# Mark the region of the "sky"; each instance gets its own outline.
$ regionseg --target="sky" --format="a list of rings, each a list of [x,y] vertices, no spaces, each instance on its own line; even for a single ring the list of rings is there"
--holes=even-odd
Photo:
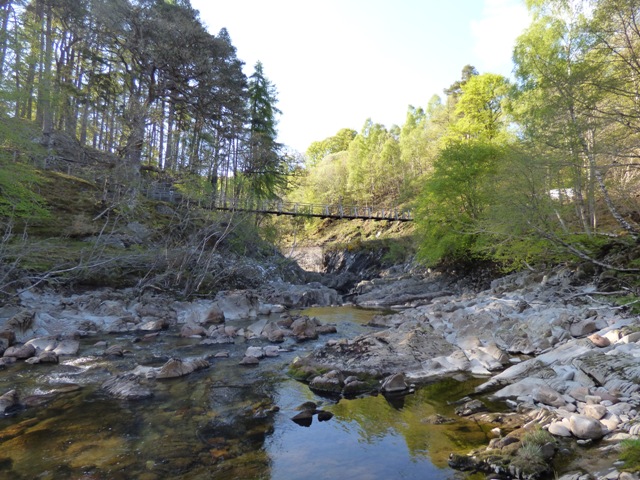
[[[250,76],[257,61],[262,61],[265,76],[276,86],[279,107],[278,140],[292,150],[303,153],[311,143],[333,136],[342,128],[361,129],[367,119],[388,126],[403,125],[409,105],[424,108],[434,94],[442,96],[442,91],[460,78],[462,68],[469,63],[481,73],[495,73],[510,76],[513,68],[511,57],[515,39],[530,23],[523,0],[192,0],[191,5],[200,12],[200,19],[211,34],[217,35],[221,28],[226,28],[240,60],[245,62],[245,73]]]

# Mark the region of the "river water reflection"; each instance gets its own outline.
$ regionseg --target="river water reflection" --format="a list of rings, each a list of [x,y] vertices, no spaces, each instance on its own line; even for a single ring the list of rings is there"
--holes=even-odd
[[[336,401],[316,396],[307,386],[288,377],[287,368],[294,356],[303,355],[330,337],[325,336],[315,343],[284,344],[292,349],[277,358],[262,360],[257,368],[237,365],[247,345],[259,344],[255,341],[240,344],[203,346],[193,339],[183,339],[168,331],[152,343],[138,342],[135,336],[108,337],[109,342],[122,344],[133,352],[118,361],[101,358],[95,337],[83,340],[79,357],[64,360],[60,366],[18,364],[0,372],[0,395],[14,387],[32,406],[0,420],[0,478],[23,479],[246,479],[451,479],[460,476],[446,466],[450,451],[464,451],[487,442],[486,433],[476,424],[456,417],[448,403],[470,393],[481,380],[449,380],[429,385],[393,404],[381,396]],[[213,366],[183,378],[155,382],[153,399],[135,402],[115,400],[105,395],[98,387],[108,376],[129,370],[137,364],[160,366],[171,356],[182,358],[208,356]],[[316,316],[326,323],[337,323],[338,336],[352,336],[369,328],[364,325],[376,312],[345,307],[306,310],[305,314]],[[331,420],[302,427],[291,420],[300,404],[311,400],[334,415]],[[437,413],[455,419],[451,424],[435,425],[427,420]],[[230,358],[211,358],[222,349],[230,352]]]

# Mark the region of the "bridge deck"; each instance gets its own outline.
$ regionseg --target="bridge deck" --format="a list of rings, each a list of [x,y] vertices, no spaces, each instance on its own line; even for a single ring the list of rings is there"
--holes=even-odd
[[[359,206],[335,204],[319,204],[288,202],[277,200],[263,200],[219,198],[212,202],[207,208],[224,211],[231,211],[279,215],[352,220],[359,219],[366,220],[387,221],[410,222],[414,220],[412,211],[392,208],[380,208],[368,206],[363,207]],[[164,188],[153,188],[146,192],[149,197],[159,200],[175,203],[183,200],[182,195],[172,189]]]
[[[310,204],[274,201],[260,202],[253,204],[245,204],[221,201],[214,203],[213,209],[227,211],[237,211],[290,216],[299,216],[313,218],[323,218],[353,220],[358,219],[367,220],[409,222],[413,220],[412,212],[395,209],[378,209],[371,207],[345,206],[341,205]]]

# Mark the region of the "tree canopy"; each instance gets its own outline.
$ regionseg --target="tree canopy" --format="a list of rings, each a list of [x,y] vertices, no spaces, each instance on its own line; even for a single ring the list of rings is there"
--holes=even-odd
[[[275,87],[265,78],[261,63],[249,79],[243,71],[243,62],[238,58],[229,34],[224,28],[216,35],[208,33],[188,0],[167,1],[161,0],[7,0],[0,7],[0,115],[35,122],[43,132],[43,144],[50,142],[53,132],[63,132],[84,145],[114,154],[135,171],[144,165],[168,172],[187,172],[208,178],[215,193],[231,195],[238,192],[237,184],[243,176],[252,178],[249,184],[263,194],[265,185],[275,186],[282,155],[276,140],[277,115]]]

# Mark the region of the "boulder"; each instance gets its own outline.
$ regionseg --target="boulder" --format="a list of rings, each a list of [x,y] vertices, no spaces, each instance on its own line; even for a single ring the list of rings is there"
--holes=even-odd
[[[217,325],[225,323],[225,315],[223,311],[219,305],[215,304],[209,311],[206,316],[204,320],[204,325]]]
[[[312,424],[314,412],[313,410],[304,410],[297,414],[291,418],[295,423],[301,426],[308,427]]]
[[[306,316],[302,316],[293,321],[291,328],[294,337],[299,341],[313,340],[318,338],[319,335],[317,330],[318,322],[313,318]]]
[[[265,353],[263,349],[261,347],[251,346],[249,347],[248,347],[245,353],[245,357],[254,357],[258,359],[261,359],[265,357]]]
[[[344,378],[341,372],[337,370],[333,370],[322,375],[314,377],[308,386],[313,390],[334,394],[341,394],[344,386]]]
[[[267,322],[262,330],[261,335],[267,338],[270,342],[279,343],[284,341],[286,335],[286,331],[281,328],[276,322]]]
[[[276,357],[280,355],[280,348],[275,346],[269,345],[264,347],[263,346],[264,355],[269,358]]]
[[[455,409],[455,413],[460,416],[468,416],[477,413],[487,411],[487,408],[484,403],[479,400],[475,399],[467,402],[460,406]]]
[[[406,382],[405,377],[403,373],[396,373],[384,379],[381,386],[381,391],[384,393],[397,393],[407,391],[409,387]]]
[[[30,364],[51,363],[58,363],[59,360],[57,355],[51,351],[42,351],[39,355],[30,358],[25,361]]]
[[[618,343],[624,344],[637,343],[640,339],[640,332],[633,332],[631,333],[626,335],[619,339]]]
[[[259,298],[255,293],[243,290],[231,291],[220,292],[216,297],[216,303],[218,308],[223,312],[225,320],[236,320],[240,319],[253,318],[257,316],[259,307]]]
[[[0,414],[3,414],[19,405],[19,398],[16,390],[11,390],[0,396]]]
[[[210,367],[208,361],[201,359],[197,359],[189,361],[184,361],[177,358],[172,358],[163,365],[155,378],[162,379],[175,378],[187,375],[194,371]]]
[[[563,407],[566,403],[566,402],[562,395],[553,389],[547,386],[541,385],[533,389],[532,395],[533,399],[537,402],[547,405],[555,407]]]
[[[610,341],[607,337],[604,337],[596,333],[592,334],[588,338],[594,345],[600,348],[604,348],[610,346],[611,342]]]
[[[125,351],[122,345],[111,345],[111,346],[105,349],[105,351],[101,354],[107,357],[120,357],[124,356]]]
[[[569,420],[571,433],[579,439],[601,439],[606,433],[603,428],[601,423],[597,420],[583,415],[572,415]]]
[[[169,325],[169,323],[166,319],[162,318],[158,319],[145,319],[146,321],[137,327],[138,330],[146,332],[155,332],[167,329]]]
[[[589,319],[574,323],[570,327],[570,334],[574,337],[582,337],[588,335],[592,333],[597,329],[594,321]]]
[[[53,336],[46,336],[44,337],[37,337],[30,340],[25,343],[27,345],[33,345],[36,350],[36,353],[39,353],[43,351],[51,351],[55,349],[58,344],[57,337]]]
[[[345,384],[343,388],[342,394],[346,397],[352,397],[371,391],[371,386],[365,382],[356,379],[351,381],[345,381]]]
[[[26,359],[32,357],[36,354],[36,350],[34,346],[29,344],[23,344],[10,347],[6,349],[3,355],[5,357],[12,357],[18,359]]]
[[[603,405],[597,405],[587,404],[584,408],[584,415],[593,419],[598,420],[602,419],[607,413],[607,408]]]
[[[181,327],[180,336],[185,338],[194,337],[198,337],[205,336],[206,332],[205,328],[199,325],[188,324]]]
[[[64,340],[58,343],[56,347],[54,348],[53,353],[58,356],[65,355],[76,355],[79,349],[79,342],[75,340]]]
[[[318,421],[322,422],[327,421],[333,418],[334,414],[330,412],[322,410],[316,412],[317,414]]]
[[[35,322],[35,318],[36,314],[35,311],[23,310],[15,315],[9,319],[5,325],[5,329],[11,330],[15,333],[16,332],[23,334],[28,331],[33,329]]]
[[[565,425],[563,423],[558,421],[554,421],[549,425],[548,430],[549,433],[555,436],[567,437],[571,437],[572,434],[570,429]]]

